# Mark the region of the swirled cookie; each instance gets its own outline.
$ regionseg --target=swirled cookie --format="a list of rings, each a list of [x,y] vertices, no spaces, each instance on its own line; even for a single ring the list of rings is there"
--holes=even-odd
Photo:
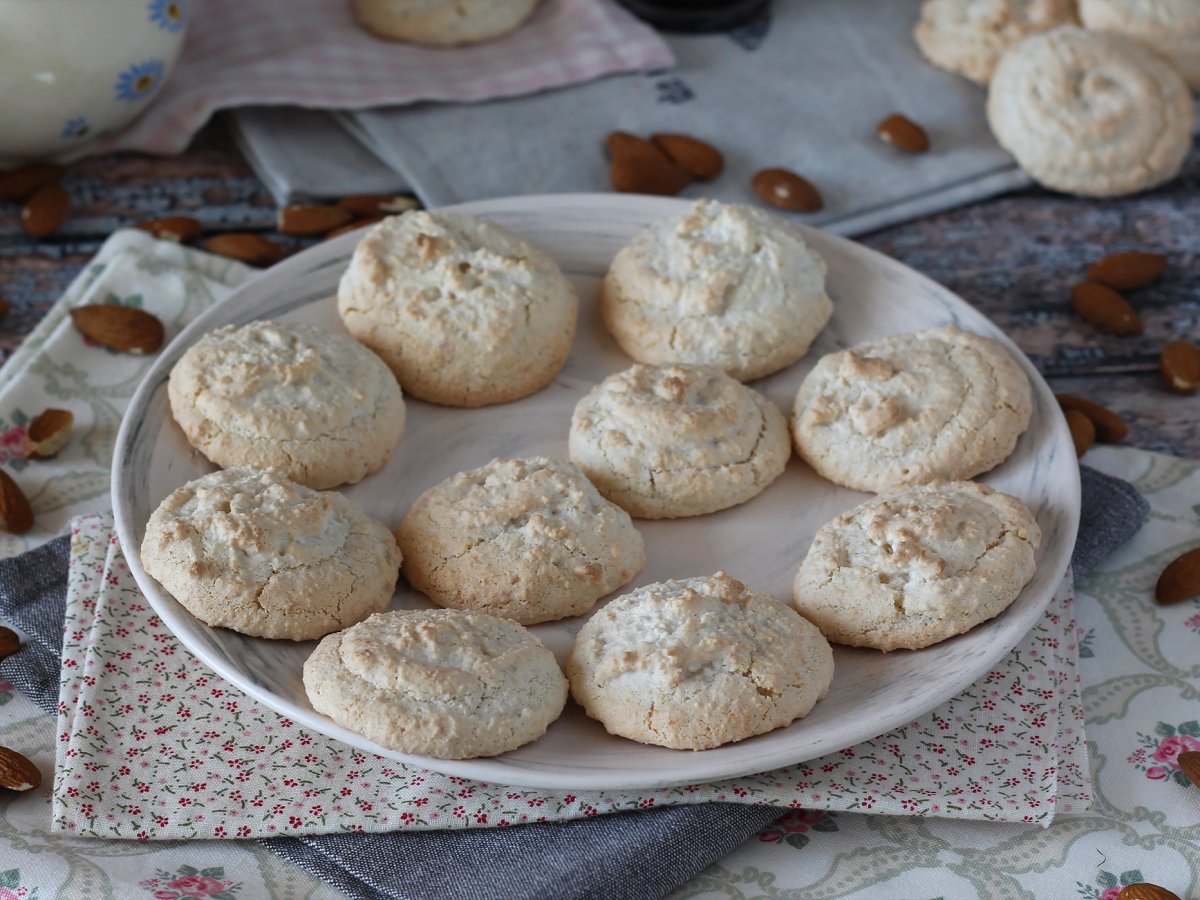
[[[338,311],[351,334],[382,357],[408,393],[429,402],[460,407],[475,407],[519,399],[551,383],[571,350],[579,303],[570,284],[549,255],[493,223],[462,213],[413,212],[381,221],[362,238],[338,287]]]
[[[990,84],[987,111],[989,124],[998,141],[1036,181],[1050,188],[1083,196],[1116,196],[1148,189],[1176,176],[1190,147],[1194,115],[1192,98],[1181,75],[1167,62],[1135,42],[1116,35],[1065,27],[1029,38],[1004,53]]]
[[[1008,47],[1030,35],[1075,22],[1074,0],[924,0],[919,21],[914,31],[914,37],[923,55],[935,66],[966,77],[982,85],[988,84],[999,58]]]
[[[639,362],[655,364],[678,363],[715,365],[741,381],[754,380],[790,365],[802,357],[832,314],[832,304],[825,292],[825,263],[805,242],[798,230],[782,219],[750,207],[700,199],[684,217],[655,223],[635,236],[615,257],[603,283],[601,306],[605,324],[623,350]]]
[[[1017,499],[975,482],[947,482],[930,484],[878,496],[828,523],[818,531],[794,581],[794,606],[834,643],[885,650],[918,649],[963,633],[1006,610],[1033,575],[1041,531],[1029,510]]]
[[[497,459],[480,468],[451,477],[422,494],[407,513],[395,535],[404,556],[404,572],[410,583],[439,605],[487,613],[531,624],[580,615],[590,610],[599,599],[630,581],[645,563],[644,542],[624,510],[604,499],[578,468],[565,460],[536,457],[527,459]]]
[[[167,391],[172,413],[191,444],[217,465],[277,469],[295,481],[320,490],[358,481],[382,467],[404,431],[405,407],[397,381],[380,359],[349,337],[310,325],[260,320],[244,326],[227,326],[206,334],[182,356],[171,371]]]
[[[378,614],[357,625],[323,639],[303,666],[305,691],[315,710],[382,746],[403,752],[452,759],[498,755],[537,739],[562,712],[567,696],[567,682],[552,653],[530,632],[511,620],[456,610],[405,610]]]
[[[1171,60],[1184,76],[1193,91],[1200,91],[1200,4],[1194,0],[1080,0],[1080,16],[1085,27],[1091,30],[1118,33],[1138,41]]]
[[[786,420],[769,399],[712,366],[637,365],[604,380],[576,404],[569,437],[569,455],[605,496],[638,518],[670,518],[705,514],[745,502],[762,491],[784,471],[790,452]]]
[[[968,478],[991,469],[1008,457],[1033,414],[1030,382],[1010,353],[996,342],[950,325],[917,332],[895,335],[823,357],[802,383],[793,408],[792,431],[798,454],[826,479],[858,490],[879,491],[936,480]]]
[[[354,0],[354,8],[360,22],[371,31],[386,38],[433,46],[450,46],[478,42],[498,37],[520,26],[536,8],[537,0],[411,0]]]
[[[314,491],[273,472],[236,468],[218,471],[190,482],[170,494],[151,515],[141,547],[141,565],[185,608],[204,623],[259,637],[309,641],[345,627],[387,607],[394,590],[401,558],[395,540],[384,525],[365,515],[339,493]]]
[[[771,596],[752,592],[722,571],[713,576],[651,584],[609,602],[581,628],[565,665],[573,698],[612,734],[671,748],[703,750],[771,731],[808,714],[827,692],[833,676],[833,656],[829,644],[814,625]]]

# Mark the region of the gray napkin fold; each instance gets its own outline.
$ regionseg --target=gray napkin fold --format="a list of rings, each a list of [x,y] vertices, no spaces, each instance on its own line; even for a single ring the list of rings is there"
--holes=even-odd
[[[777,808],[715,803],[703,805],[660,808],[567,822],[464,831],[405,832],[263,839],[260,844],[354,898],[369,900],[513,900],[520,898],[611,898],[617,900],[660,897],[740,845],[781,814]],[[20,556],[0,561],[0,616],[29,636],[21,650],[0,662],[0,674],[47,713],[54,714],[57,704],[70,539],[65,535]],[[1081,466],[1083,516],[1071,564],[1079,578],[1138,531],[1149,513],[1149,504],[1126,482]]]

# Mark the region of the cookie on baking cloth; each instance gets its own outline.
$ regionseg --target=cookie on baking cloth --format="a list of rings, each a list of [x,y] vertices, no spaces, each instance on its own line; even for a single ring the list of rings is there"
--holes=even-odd
[[[937,482],[879,496],[831,521],[818,531],[794,581],[794,605],[834,643],[882,650],[919,649],[967,631],[1005,611],[1033,575],[1041,532],[1031,512],[1017,499],[976,482]]]
[[[569,441],[570,456],[605,496],[638,518],[671,518],[706,514],[742,503],[757,495],[784,471],[791,451],[786,421],[771,400],[712,366],[667,365],[657,366],[639,364],[606,379],[577,403],[572,419]]]
[[[1168,59],[1178,68],[1193,91],[1200,91],[1200,4],[1194,0],[1080,0],[1080,16],[1084,26],[1090,30],[1110,32],[1124,35],[1141,43]]]
[[[498,37],[518,28],[531,14],[540,0],[426,0],[354,0],[354,10],[360,22],[371,31],[386,38],[433,46],[449,46],[478,42]]]
[[[361,238],[338,288],[338,311],[349,333],[384,358],[407,393],[427,401],[450,406],[474,407],[511,401],[533,393],[553,381],[570,352],[578,311],[578,298],[551,256],[497,225],[463,213],[432,213],[421,211],[384,219]]]
[[[341,725],[381,745],[401,752],[453,759],[498,755],[537,739],[562,712],[567,696],[567,682],[552,653],[529,631],[513,621],[477,613],[443,609],[383,612],[321,641],[303,666],[303,684],[313,708]]]
[[[966,77],[981,85],[988,85],[1001,54],[1011,45],[1030,35],[1075,22],[1075,0],[924,0],[919,21],[914,31],[914,37],[922,54],[935,66]]]
[[[142,567],[199,620],[211,626],[228,628],[252,636],[300,641],[318,638],[357,622],[388,607],[398,575],[400,555],[393,536],[383,524],[368,517],[337,492],[318,492],[271,472],[235,468],[218,471],[190,482],[170,494],[151,515],[141,547]]]
[[[708,749],[783,727],[806,715],[827,692],[833,676],[833,655],[829,644],[814,625],[768,594],[753,592],[723,571],[713,576],[667,581],[643,587],[605,604],[581,629],[565,664],[573,698],[609,732],[644,743],[679,749]]]
[[[217,465],[278,469],[292,479],[313,488],[324,489],[358,481],[382,467],[405,430],[405,405],[396,379],[379,358],[350,337],[306,324],[261,321],[242,326],[227,326],[204,335],[173,367],[167,389],[172,413],[191,444]]]
[[[1193,101],[1185,80],[1169,62],[1132,40],[1117,35],[1066,27],[1027,38],[1004,53],[989,87],[987,118],[995,137],[1031,177],[1048,188],[1081,196],[1102,197],[1130,194],[1156,186],[1178,175],[1191,144],[1194,119]]]
[[[410,583],[440,606],[473,610],[532,624],[585,614],[602,597],[629,582],[645,563],[644,543],[626,512],[604,498],[574,464],[563,460],[535,456],[527,459],[496,459],[482,467],[453,476],[423,493],[404,517],[395,535],[404,556],[404,572]]]
[[[880,491],[932,481],[969,478],[993,468],[1009,457],[1032,415],[1032,390],[1027,377],[1011,354],[997,342],[951,325],[888,337],[822,357],[801,385],[793,408],[792,431],[798,454],[826,479],[857,490]]]
[[[826,265],[788,221],[751,207],[700,200],[682,217],[650,225],[618,252],[603,282],[601,305],[606,326],[623,350],[639,362],[654,364],[677,363],[715,365],[741,381],[754,380],[789,366],[801,358],[832,314],[832,304],[825,292]]]

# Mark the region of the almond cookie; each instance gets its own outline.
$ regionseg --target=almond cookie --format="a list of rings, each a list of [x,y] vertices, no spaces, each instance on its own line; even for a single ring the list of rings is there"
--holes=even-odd
[[[1065,27],[1026,39],[1008,50],[999,63],[989,89],[987,117],[995,137],[1031,177],[1048,188],[1083,196],[1117,196],[1148,189],[1176,176],[1191,145],[1194,114],[1192,98],[1183,78],[1170,64],[1134,41],[1115,35]]]
[[[315,639],[360,621],[388,606],[394,590],[401,557],[390,530],[359,510],[339,493],[314,491],[274,473],[235,467],[212,473],[186,484],[169,495],[151,515],[141,547],[141,565],[196,618],[213,627],[225,627],[251,636],[296,640]]]
[[[794,606],[834,643],[884,650],[922,648],[962,633],[1000,614],[1014,601],[1034,573],[1040,530],[1032,514],[1019,500],[974,482],[941,482],[878,496],[833,520],[818,531],[794,581]]]
[[[914,37],[924,57],[935,66],[966,77],[981,85],[988,85],[1001,54],[1010,46],[1027,36],[1076,22],[1074,0],[923,0],[920,20],[914,31]]]
[[[408,393],[430,402],[462,408],[512,401],[534,392],[552,382],[564,363],[572,343],[579,304],[572,287],[549,255],[493,223],[462,213],[432,213],[421,211],[384,219],[362,238],[338,287],[338,311],[351,334],[382,357]]]
[[[564,710],[568,684],[553,655],[531,632],[511,620],[457,610],[407,610],[382,613],[321,641],[303,667],[303,683],[313,709],[382,746],[402,752],[455,760],[500,754],[537,739]]]
[[[637,361],[652,364],[679,363],[714,365],[741,381],[753,380],[789,366],[801,358],[832,314],[832,304],[825,292],[825,263],[805,242],[798,230],[785,220],[750,207],[700,199],[683,218],[662,221],[643,230],[618,252],[604,280],[601,303],[605,324],[622,349]]]
[[[708,749],[783,727],[806,715],[827,692],[833,677],[833,656],[829,644],[814,625],[771,596],[754,592],[722,571],[713,576],[661,582],[643,587],[608,603],[582,627],[565,664],[573,698],[612,734],[675,749]]]
[[[1170,60],[1183,75],[1193,91],[1200,91],[1200,4],[1194,0],[1080,0],[1080,16],[1085,27],[1090,30],[1122,34],[1146,46]]]
[[[536,7],[539,0],[425,0],[354,0],[354,8],[359,21],[369,30],[382,37],[431,46],[453,46],[492,39],[514,30],[526,20]]]
[[[179,359],[171,373],[167,391],[172,412],[190,443],[217,465],[277,469],[295,481],[320,490],[358,481],[382,467],[405,430],[405,405],[396,379],[380,359],[351,338],[310,325],[259,320],[244,326],[227,326],[206,334]]]
[[[408,511],[395,535],[405,558],[404,573],[411,585],[441,606],[472,610],[531,624],[585,614],[602,597],[630,581],[645,563],[644,542],[625,511],[604,499],[576,466],[564,460],[536,457],[525,459],[496,459],[481,468],[455,475],[423,493]]]
[[[745,502],[761,492],[784,471],[791,451],[786,420],[768,398],[711,366],[668,365],[656,366],[639,364],[606,379],[576,404],[569,439],[570,456],[602,493],[635,517],[655,519],[702,515]]]
[[[792,431],[798,454],[824,478],[856,490],[879,491],[938,480],[969,478],[993,468],[1009,456],[1032,415],[1032,390],[1027,377],[1010,353],[999,343],[950,325],[917,332],[895,335],[823,357],[802,383],[793,408]]]

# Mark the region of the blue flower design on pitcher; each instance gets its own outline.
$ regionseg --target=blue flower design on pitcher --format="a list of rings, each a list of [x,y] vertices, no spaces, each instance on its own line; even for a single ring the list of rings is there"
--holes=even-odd
[[[114,86],[118,99],[129,102],[136,102],[147,98],[153,94],[164,80],[165,66],[162,60],[148,60],[131,66],[121,73]]]
[[[68,119],[65,123],[61,133],[61,139],[66,140],[73,140],[82,138],[88,135],[91,130],[86,118],[81,116]]]
[[[187,17],[187,10],[185,0],[150,0],[147,6],[150,16],[150,20],[164,30],[174,33],[179,31],[184,27]]]

